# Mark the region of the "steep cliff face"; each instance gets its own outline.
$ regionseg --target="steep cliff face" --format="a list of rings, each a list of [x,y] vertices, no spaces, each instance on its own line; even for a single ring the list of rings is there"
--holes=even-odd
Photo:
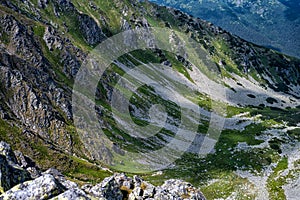
[[[101,1],[59,0],[15,1],[0,2],[0,125],[0,139],[7,141],[19,150],[36,159],[37,165],[44,170],[54,166],[70,177],[84,181],[99,180],[111,173],[107,168],[100,167],[107,165],[117,171],[139,170],[153,158],[146,153],[161,149],[175,138],[180,142],[186,142],[186,153],[178,161],[162,174],[155,176],[144,176],[154,182],[158,179],[172,178],[172,176],[188,179],[197,184],[216,178],[214,173],[219,170],[237,179],[227,194],[243,182],[242,176],[236,178],[235,171],[239,169],[262,171],[266,167],[285,159],[284,145],[290,145],[292,139],[297,137],[299,128],[300,68],[299,60],[247,42],[208,22],[195,18],[177,10],[158,6],[150,3],[131,0],[123,1]],[[96,143],[97,134],[86,142],[92,136],[81,130],[83,126],[75,126],[72,107],[72,91],[75,80],[86,58],[94,48],[116,34],[126,30],[140,33],[148,48],[138,51],[133,51],[114,60],[100,79],[91,105],[96,114],[97,121],[110,143],[105,143],[96,150],[90,147]],[[119,94],[128,94],[128,85],[147,80],[154,82],[162,81],[165,88],[180,88],[173,92],[179,102],[165,90],[159,90],[155,85],[143,84],[133,91],[128,106],[129,116],[124,116],[121,109],[112,108],[116,87]],[[204,159],[194,156],[201,150],[199,146],[208,131],[215,112],[219,115],[223,125],[219,142],[215,141],[216,146],[208,157]],[[201,64],[196,65],[191,62],[193,55],[185,49],[185,42],[175,31],[183,32],[185,37],[193,39],[202,50]],[[164,41],[173,53],[153,46],[155,39],[147,31],[152,27],[165,28],[167,36]],[[134,71],[126,77],[126,72],[146,63],[143,76]],[[135,164],[126,153],[142,153],[143,157]],[[188,138],[177,138],[176,133],[180,130],[186,135],[195,134],[195,138],[188,143]],[[208,185],[206,192],[221,198],[220,193]],[[166,124],[155,120],[156,115],[163,116],[167,112]],[[133,37],[128,37],[124,42],[134,46]],[[188,110],[199,110],[201,117],[196,116]],[[123,98],[119,98],[120,105],[127,105]],[[251,156],[249,161],[243,160],[251,153],[258,156]],[[216,111],[218,106],[226,108],[221,112]],[[260,145],[265,151],[260,152],[256,145]],[[151,130],[159,130],[156,134],[151,135]],[[249,148],[240,148],[244,142]],[[155,103],[165,107],[152,107]],[[196,174],[193,178],[187,169]],[[210,85],[211,91],[206,90],[206,85]],[[268,138],[265,143],[261,143],[264,137]],[[276,135],[276,131],[280,132],[278,141]],[[252,183],[246,182],[250,187],[254,187]],[[119,44],[107,50],[115,49]],[[181,126],[182,118],[186,122]],[[152,63],[160,65],[155,68]],[[76,191],[79,196],[82,191]],[[166,155],[160,154],[161,159]],[[252,193],[246,197],[253,197]],[[214,126],[219,127],[215,121]]]

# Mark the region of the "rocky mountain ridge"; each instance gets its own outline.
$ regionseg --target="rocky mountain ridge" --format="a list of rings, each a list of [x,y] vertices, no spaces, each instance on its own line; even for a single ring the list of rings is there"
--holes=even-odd
[[[48,199],[55,200],[63,199],[72,200],[84,200],[99,199],[103,200],[142,199],[156,199],[160,200],[163,199],[167,200],[170,199],[182,200],[186,199],[205,200],[205,198],[201,192],[190,184],[181,180],[168,180],[161,186],[156,187],[137,176],[130,178],[123,174],[116,174],[110,177],[105,178],[102,182],[95,185],[88,184],[80,186],[76,183],[66,179],[58,170],[51,168],[44,172],[42,172],[35,166],[33,161],[19,152],[13,152],[8,144],[4,142],[0,142],[0,157],[1,161],[0,174],[1,179],[0,184],[1,200],[17,200],[35,199],[44,200]]]
[[[151,1],[159,4],[176,8],[193,15],[193,16],[201,18],[211,22],[249,41],[275,49],[283,52],[286,54],[299,57],[299,37],[297,33],[299,32],[299,20],[300,20],[298,12],[299,8],[299,2],[294,0],[286,1],[288,0],[268,0],[252,1],[228,0],[224,1],[220,0],[203,0],[199,1],[183,0],[178,1],[172,0],[153,0]]]

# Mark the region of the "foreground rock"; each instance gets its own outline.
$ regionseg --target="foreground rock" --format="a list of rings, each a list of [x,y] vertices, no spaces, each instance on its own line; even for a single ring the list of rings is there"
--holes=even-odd
[[[40,176],[34,179],[27,170],[23,168],[29,166],[24,160],[19,158],[26,158],[18,152],[19,164],[18,160],[8,144],[0,141],[0,175],[1,179],[0,184],[0,200],[25,200],[30,199],[49,200],[47,199],[56,200],[91,200],[95,199],[106,200],[121,200],[125,199],[132,200],[148,199],[161,200],[182,200],[186,199],[201,200],[206,200],[201,191],[190,184],[181,180],[168,180],[162,185],[157,187],[143,180],[139,177],[135,176],[132,178],[128,177],[124,174],[116,174],[110,177],[105,178],[102,182],[95,185],[95,186],[87,184],[82,186],[81,188],[75,183],[66,179],[57,169],[50,169],[42,173],[36,173]]]
[[[88,200],[92,199],[88,197],[85,193],[85,192],[77,188],[72,189],[68,190],[61,194],[56,197],[52,198],[52,200],[67,200],[65,199],[70,200]]]
[[[12,188],[2,195],[1,194],[0,199],[6,200],[23,199],[38,199],[42,200],[51,198],[52,197],[56,196],[64,191],[64,187],[51,175],[49,174],[45,174],[34,180],[25,182],[18,185]]]
[[[25,170],[22,168],[17,164],[17,160],[14,154],[9,145],[3,142],[0,142],[0,194],[6,191],[12,187],[20,183],[21,183],[30,179],[30,173]]]
[[[190,199],[197,200],[202,199],[204,200],[205,198],[203,194],[189,183],[181,180],[170,179],[172,180],[167,180],[163,185],[156,188],[157,191],[155,195],[155,199]]]

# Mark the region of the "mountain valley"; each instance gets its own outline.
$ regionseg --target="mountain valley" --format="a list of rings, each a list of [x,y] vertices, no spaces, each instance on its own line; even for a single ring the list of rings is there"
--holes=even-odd
[[[168,180],[179,179],[178,185],[189,182],[201,190],[206,199],[296,199],[299,190],[300,158],[300,59],[246,41],[217,26],[175,9],[164,7],[145,1],[127,0],[99,1],[65,0],[6,0],[0,2],[0,141],[5,141],[15,150],[19,151],[35,162],[37,168],[42,172],[55,167],[69,180],[79,185],[102,183],[107,176],[117,180],[115,173],[125,173],[129,176],[137,175],[155,187],[168,187]],[[11,187],[3,187],[4,183],[0,176],[0,199],[5,196]],[[177,199],[190,199],[187,195]]]

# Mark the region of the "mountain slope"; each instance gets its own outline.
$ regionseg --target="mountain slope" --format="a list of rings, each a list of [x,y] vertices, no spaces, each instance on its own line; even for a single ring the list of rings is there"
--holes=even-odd
[[[299,57],[299,45],[300,39],[298,34],[299,30],[299,22],[300,18],[299,13],[299,2],[296,0],[278,0],[244,1],[228,0],[227,1],[203,0],[199,1],[195,0],[182,0],[178,1],[172,0],[153,0],[151,1],[163,5],[173,7],[184,11],[193,15],[214,23],[216,25],[220,26],[229,31],[249,41],[251,41],[257,44],[269,47],[293,56]]]
[[[256,196],[258,186],[252,177],[261,177],[265,182],[264,186],[271,199],[275,194],[287,195],[281,186],[289,187],[288,178],[296,177],[300,167],[292,167],[298,159],[291,156],[298,151],[299,137],[299,99],[300,93],[299,60],[247,42],[207,22],[192,17],[177,10],[161,7],[147,2],[127,1],[79,1],[57,0],[39,1],[1,1],[0,22],[1,51],[0,56],[1,97],[0,110],[1,118],[0,139],[6,141],[36,160],[38,165],[44,169],[54,166],[70,177],[82,181],[99,180],[110,173],[108,169],[133,173],[143,173],[145,178],[156,184],[167,178],[182,178],[202,187],[205,195],[210,198],[225,198],[231,195],[243,196],[242,185],[246,184],[251,189],[244,198]],[[85,65],[97,50],[97,44],[103,45],[117,37],[116,33],[134,31],[142,41],[148,41],[150,45],[142,50],[131,51],[114,59],[100,79],[80,79]],[[74,108],[74,91],[77,85],[84,98]],[[123,43],[113,43],[100,56],[108,55]],[[283,170],[289,175],[281,176],[285,181],[281,183],[274,182]],[[193,49],[187,44],[198,44],[199,48],[195,57]],[[98,140],[98,130],[102,131],[107,140]],[[130,37],[122,42],[134,46],[134,41]],[[89,119],[98,120],[89,131]],[[153,176],[151,171],[166,168],[164,171]],[[164,49],[158,48],[159,42],[170,48]],[[92,83],[98,84],[96,89],[89,91]],[[206,142],[213,144],[212,148],[204,148]],[[150,30],[165,30],[156,35]],[[174,152],[175,144],[183,144]],[[159,151],[169,146],[167,153]],[[81,115],[73,112],[77,109],[82,111]],[[148,27],[159,27],[164,29],[152,29]],[[205,155],[210,152],[207,156],[199,157],[199,153]],[[138,155],[133,161],[132,155]],[[87,90],[92,96],[86,95]],[[157,46],[151,46],[153,41]],[[191,37],[193,42],[188,42]]]

